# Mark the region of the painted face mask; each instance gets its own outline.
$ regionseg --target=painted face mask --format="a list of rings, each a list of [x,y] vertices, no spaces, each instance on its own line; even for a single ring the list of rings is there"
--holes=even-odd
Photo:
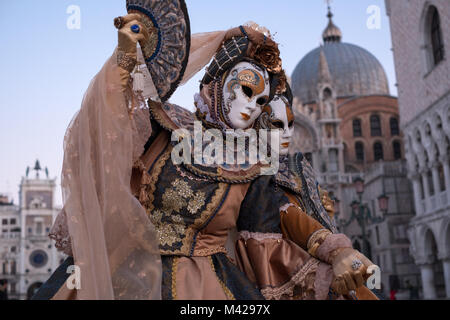
[[[252,126],[255,121],[260,115],[264,106],[268,103],[270,91],[269,76],[266,71],[249,62],[240,62],[232,69],[226,78],[223,85],[224,113],[227,122],[235,129],[246,129]]]
[[[294,116],[292,111],[286,98],[283,96],[276,95],[266,108],[265,106],[264,112],[261,117],[261,127],[265,129],[276,130],[280,130],[280,144],[279,155],[282,156],[287,155],[289,151],[289,146],[291,142],[294,130]]]

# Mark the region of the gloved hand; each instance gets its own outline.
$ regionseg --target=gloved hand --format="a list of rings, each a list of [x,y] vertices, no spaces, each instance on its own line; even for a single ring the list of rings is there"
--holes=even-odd
[[[130,75],[134,68],[137,62],[137,41],[146,41],[149,39],[150,35],[141,20],[141,14],[129,14],[123,17],[119,17],[115,19],[115,25],[119,28],[118,35],[118,42],[117,61],[118,65],[121,69],[121,81],[125,88],[128,83]],[[139,26],[139,32],[137,33],[133,32],[131,27],[135,25]]]
[[[337,249],[332,260],[332,265],[335,277],[332,284],[332,289],[339,294],[348,294],[350,290],[355,290],[364,285],[364,283],[371,274],[367,274],[367,268],[372,265],[374,265],[368,258],[358,251],[351,248],[343,248],[341,249]]]

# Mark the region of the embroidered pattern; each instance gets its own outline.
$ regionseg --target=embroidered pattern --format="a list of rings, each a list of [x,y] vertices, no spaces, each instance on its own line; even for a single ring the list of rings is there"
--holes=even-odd
[[[169,147],[158,159],[144,178],[139,199],[145,208],[150,219],[155,226],[159,237],[161,254],[181,255],[192,256],[194,251],[196,235],[211,219],[220,206],[224,197],[226,197],[228,184],[211,181],[198,181],[190,178],[193,175],[179,166],[175,166],[170,160],[171,147]],[[179,170],[184,171],[184,175],[179,175]]]

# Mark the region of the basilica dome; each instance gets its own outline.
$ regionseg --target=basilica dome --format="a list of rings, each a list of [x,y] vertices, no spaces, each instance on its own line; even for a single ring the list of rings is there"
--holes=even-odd
[[[331,11],[329,14],[329,23],[323,34],[324,44],[308,53],[299,63],[296,67],[292,75],[292,86],[294,97],[296,97],[303,103],[315,102],[317,95],[317,86],[319,79],[319,63],[321,50],[323,50],[336,93],[338,97],[344,97],[374,95],[389,95],[389,88],[386,74],[382,66],[375,56],[366,50],[356,45],[341,42],[342,34],[338,27],[333,24]]]

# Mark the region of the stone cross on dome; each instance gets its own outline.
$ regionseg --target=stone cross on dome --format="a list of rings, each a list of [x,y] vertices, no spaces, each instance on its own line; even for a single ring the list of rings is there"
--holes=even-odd
[[[327,16],[329,20],[328,26],[327,27],[324,31],[322,37],[324,42],[340,42],[342,38],[342,33],[340,29],[334,24],[332,19],[333,15],[331,11],[331,7],[330,5],[332,1],[333,0],[324,0],[327,4],[328,8],[328,12]]]

